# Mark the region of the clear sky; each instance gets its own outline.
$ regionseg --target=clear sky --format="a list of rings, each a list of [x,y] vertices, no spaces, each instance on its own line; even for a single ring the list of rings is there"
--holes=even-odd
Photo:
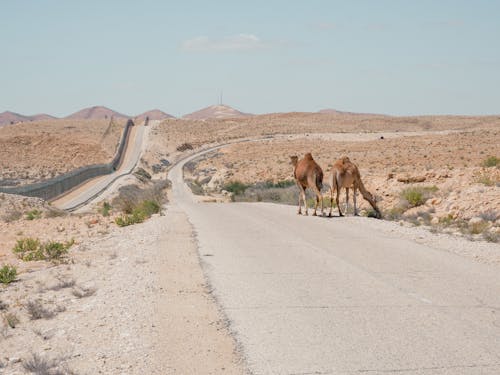
[[[500,114],[500,1],[391,0],[349,1],[282,1],[274,0],[150,1],[104,0],[98,1],[0,0],[0,111],[9,110],[28,115],[43,112],[62,117],[90,105],[103,105],[132,116],[155,107],[177,116],[217,103],[220,90],[224,91],[224,103],[246,112],[257,113],[293,111],[315,111],[326,108],[350,111],[407,115],[430,114]]]

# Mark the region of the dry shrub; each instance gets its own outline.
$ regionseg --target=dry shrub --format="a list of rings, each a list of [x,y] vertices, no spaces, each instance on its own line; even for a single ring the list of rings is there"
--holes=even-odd
[[[158,181],[152,181],[148,187],[142,188],[136,185],[128,185],[120,188],[118,196],[112,200],[112,206],[126,214],[132,214],[133,210],[145,201],[149,201],[154,202],[160,206],[167,201],[164,190],[172,185],[169,180],[160,180]]]

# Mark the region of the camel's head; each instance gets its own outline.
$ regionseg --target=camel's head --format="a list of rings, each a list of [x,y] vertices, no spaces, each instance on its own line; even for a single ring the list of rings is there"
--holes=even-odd
[[[293,165],[295,167],[297,165],[298,161],[298,156],[294,155],[295,156],[290,156],[291,161],[291,165]]]
[[[312,154],[311,153],[307,153],[304,155],[304,159],[307,160],[313,160]]]

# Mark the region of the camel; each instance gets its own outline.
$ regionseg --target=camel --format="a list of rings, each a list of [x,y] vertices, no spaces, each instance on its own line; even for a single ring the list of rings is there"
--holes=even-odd
[[[366,190],[363,183],[358,169],[356,165],[350,161],[349,157],[345,156],[336,161],[331,168],[331,173],[329,177],[330,189],[331,194],[330,201],[331,204],[329,216],[332,217],[333,203],[333,193],[336,189],[336,202],[339,212],[339,216],[343,216],[339,203],[339,196],[341,188],[346,188],[346,213],[348,208],[349,196],[349,189],[353,188],[354,215],[358,217],[356,202],[357,188],[360,191],[364,199],[368,201],[375,211],[377,218],[381,218],[381,213],[377,206],[374,198],[372,194]]]
[[[298,214],[301,215],[301,197],[305,207],[305,215],[308,215],[308,210],[305,192],[306,188],[313,190],[316,195],[316,201],[313,216],[317,215],[317,210],[319,202],[321,202],[321,214],[323,217],[323,197],[321,192],[323,177],[323,172],[321,168],[314,160],[311,153],[306,153],[303,159],[299,161],[297,156],[291,156],[291,163],[294,167],[294,176],[296,183],[299,188],[299,203]]]

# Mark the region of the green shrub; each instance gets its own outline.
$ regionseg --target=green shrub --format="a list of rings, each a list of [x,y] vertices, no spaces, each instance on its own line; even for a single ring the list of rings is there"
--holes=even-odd
[[[116,224],[121,227],[139,223],[141,223],[145,220],[150,217],[154,214],[160,212],[160,206],[157,202],[150,200],[146,200],[141,202],[138,206],[134,208],[130,214],[126,214],[126,213],[121,216],[116,218],[115,221]]]
[[[229,182],[222,187],[222,189],[232,193],[236,195],[240,195],[244,193],[245,191],[249,186],[245,184],[240,181],[235,180]]]
[[[19,240],[18,240],[12,251],[21,259],[25,261],[48,260],[60,260],[63,256],[67,254],[69,248],[74,244],[74,239],[64,243],[53,241],[49,241],[45,243],[41,243],[38,239],[30,238],[24,238]]]
[[[147,218],[154,214],[160,212],[160,205],[155,201],[150,200],[146,200],[141,203],[139,209],[143,211]]]
[[[40,210],[34,209],[32,210],[27,212],[26,215],[26,219],[29,220],[40,219],[42,215],[42,213]]]
[[[41,243],[38,239],[30,238],[23,238],[18,240],[17,240],[16,244],[12,250],[20,259],[27,261],[38,260],[44,260],[43,253],[43,248]]]
[[[9,265],[4,265],[0,270],[0,283],[7,284],[8,284],[15,280],[17,275],[17,271],[16,267]]]
[[[494,167],[499,166],[500,162],[500,158],[498,158],[494,156],[491,156],[489,157],[483,161],[482,166],[485,167]]]
[[[74,244],[74,240],[72,240],[66,243],[51,241],[50,241],[44,244],[44,253],[45,259],[50,260],[57,260],[67,254],[69,248]]]
[[[111,209],[112,208],[109,202],[105,201],[102,206],[101,210],[100,211],[103,217],[108,217]]]
[[[404,189],[401,193],[401,197],[409,203],[410,207],[416,207],[424,204],[425,202],[432,194],[439,189],[435,186],[426,186],[428,187],[420,186],[413,186]]]

